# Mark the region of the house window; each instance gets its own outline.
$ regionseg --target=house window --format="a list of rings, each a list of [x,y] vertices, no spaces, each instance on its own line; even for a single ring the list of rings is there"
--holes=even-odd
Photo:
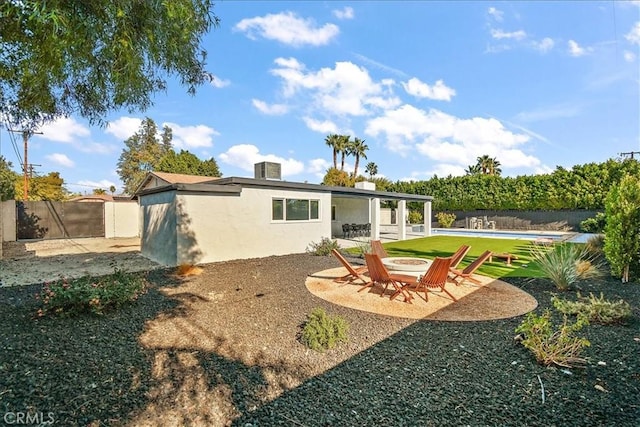
[[[336,207],[337,206],[333,205],[331,207],[331,219],[332,221],[336,221]]]
[[[289,199],[280,198],[276,199],[272,199],[272,221],[300,221],[319,220],[319,200],[307,199]]]

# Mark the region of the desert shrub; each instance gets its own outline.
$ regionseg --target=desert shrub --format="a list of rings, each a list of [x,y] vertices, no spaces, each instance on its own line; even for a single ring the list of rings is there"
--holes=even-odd
[[[623,300],[613,301],[609,301],[605,299],[602,293],[597,297],[590,293],[589,297],[582,297],[579,292],[577,295],[578,301],[571,301],[555,297],[552,298],[552,302],[555,308],[562,313],[586,318],[590,322],[604,324],[608,324],[619,323],[631,316],[631,308],[629,304]]]
[[[142,273],[129,273],[116,268],[113,274],[100,277],[87,276],[75,279],[62,279],[52,283],[45,283],[41,292],[35,296],[39,300],[38,317],[50,314],[65,316],[73,316],[82,313],[88,313],[101,314],[108,309],[116,308],[135,300],[146,291],[146,282]]]
[[[580,222],[579,227],[581,232],[588,233],[601,233],[604,231],[606,223],[606,217],[604,213],[598,212],[595,217],[588,218]]]
[[[371,253],[371,242],[372,241],[369,240],[365,241],[358,241],[355,246],[358,251],[358,255],[363,258],[365,253]]]
[[[567,290],[574,283],[580,280],[599,277],[602,275],[600,267],[593,256],[589,254],[585,245],[563,243],[551,247],[539,246],[532,246],[531,251],[532,259],[537,263],[544,274],[548,278],[555,284],[558,290]]]
[[[301,341],[308,347],[316,351],[322,352],[328,349],[334,348],[338,343],[347,341],[348,325],[345,319],[340,316],[330,316],[321,308],[315,308],[311,313],[303,327],[301,335]]]
[[[585,364],[586,360],[580,356],[584,348],[589,346],[590,342],[584,338],[576,337],[575,333],[589,323],[585,318],[580,318],[573,324],[569,323],[565,314],[562,324],[556,327],[551,320],[550,310],[546,310],[540,317],[534,313],[529,313],[521,324],[516,328],[516,332],[520,334],[522,345],[532,352],[538,362],[544,366],[555,365],[565,367],[571,367]]]
[[[423,216],[422,212],[414,210],[410,211],[409,210],[408,219],[409,223],[412,224],[421,224],[423,221]]]
[[[439,212],[436,214],[436,218],[440,227],[443,228],[449,228],[452,226],[456,219],[456,215],[453,213]]]
[[[334,249],[339,249],[339,245],[337,241],[326,237],[321,239],[319,243],[312,242],[307,249],[307,252],[319,256],[327,256],[331,255],[331,251]]]
[[[585,245],[586,250],[590,256],[591,256],[595,259],[603,261],[605,260],[604,247],[605,242],[605,238],[604,234],[597,234],[590,237],[587,241]]]

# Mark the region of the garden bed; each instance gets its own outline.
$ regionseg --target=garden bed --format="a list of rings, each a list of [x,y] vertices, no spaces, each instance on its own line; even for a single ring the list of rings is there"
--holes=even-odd
[[[640,415],[640,284],[621,284],[616,280],[579,283],[583,294],[603,292],[608,299],[624,299],[632,305],[634,316],[627,324],[615,326],[589,325],[579,333],[592,341],[584,354],[590,361],[584,369],[547,368],[537,365],[532,355],[512,338],[523,317],[483,322],[453,322],[419,321],[382,316],[333,305],[310,294],[303,285],[308,274],[338,266],[336,259],[305,254],[208,264],[200,275],[179,279],[168,269],[149,273],[150,291],[133,304],[102,316],[86,315],[76,318],[35,318],[37,286],[0,288],[0,377],[2,381],[0,404],[5,412],[50,412],[59,425],[294,425],[317,426],[385,425],[585,425],[636,426]],[[299,327],[315,306],[344,317],[351,325],[348,342],[324,354],[311,351],[298,342]],[[540,304],[536,312],[552,307],[551,299],[556,290],[547,279],[505,279],[534,296]],[[561,294],[567,298],[576,296],[574,291]]]

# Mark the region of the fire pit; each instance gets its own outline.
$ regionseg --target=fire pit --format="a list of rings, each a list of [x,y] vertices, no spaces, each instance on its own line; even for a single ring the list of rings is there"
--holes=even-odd
[[[428,268],[431,263],[431,260],[424,259],[420,258],[410,257],[385,257],[387,258],[382,258],[382,262],[388,270],[399,271],[415,272],[419,272],[424,273]]]

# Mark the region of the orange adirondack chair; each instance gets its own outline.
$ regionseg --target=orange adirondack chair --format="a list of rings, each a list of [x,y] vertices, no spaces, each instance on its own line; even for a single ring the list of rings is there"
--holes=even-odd
[[[386,258],[389,256],[388,254],[382,245],[381,241],[379,240],[373,240],[370,242],[371,246],[371,251],[372,253],[377,255],[381,258]]]
[[[482,283],[476,279],[472,277],[475,271],[493,254],[488,250],[484,252],[471,263],[462,270],[454,269],[450,269],[450,273],[454,276],[450,279],[457,285],[463,283],[466,279],[478,285],[482,285]]]
[[[384,285],[384,289],[380,296],[384,296],[389,285],[390,285],[396,290],[390,297],[391,301],[400,294],[404,297],[404,302],[410,303],[413,298],[404,288],[417,278],[409,275],[395,274],[390,273],[382,262],[380,257],[375,254],[365,254],[365,259],[371,280],[371,283],[358,290],[360,291],[376,284]]]
[[[470,249],[470,246],[466,245],[461,245],[456,252],[452,255],[452,259],[450,268],[456,269],[457,268],[459,264],[466,255]]]
[[[348,272],[348,274],[344,276],[334,279],[334,281],[339,282],[345,282],[349,284],[357,280],[361,280],[363,284],[367,284],[371,281],[362,275],[368,271],[367,266],[361,266],[355,267],[345,259],[339,251],[335,249],[332,249],[332,253],[341,263],[345,267]]]
[[[452,257],[436,257],[431,264],[425,274],[421,276],[419,280],[416,278],[409,288],[417,293],[421,291],[425,292],[425,300],[428,301],[428,292],[438,288],[449,296],[454,301],[458,300],[444,288],[448,279],[449,269],[452,262]]]

